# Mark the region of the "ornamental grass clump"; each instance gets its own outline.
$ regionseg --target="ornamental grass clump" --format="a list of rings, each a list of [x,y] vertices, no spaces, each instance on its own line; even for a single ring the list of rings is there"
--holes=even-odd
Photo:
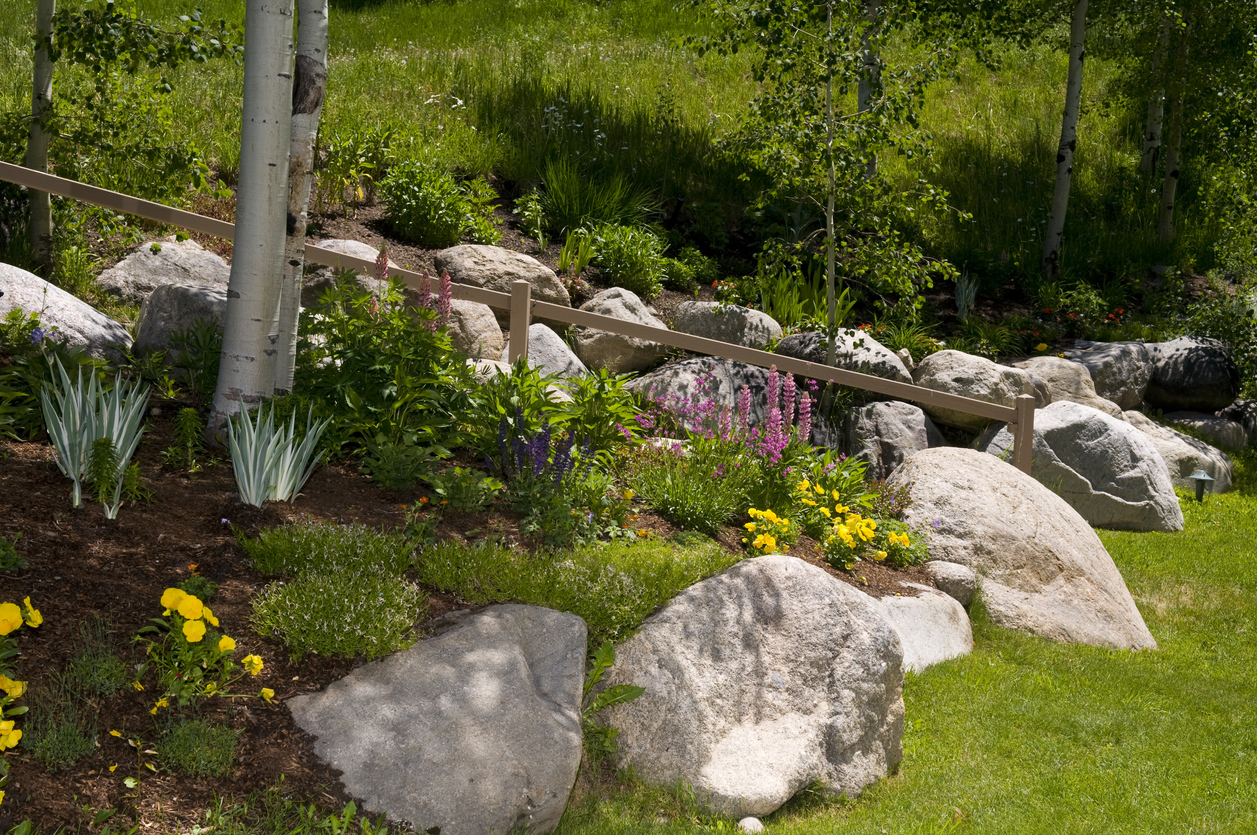
[[[315,454],[321,437],[331,420],[314,421],[312,410],[308,411],[303,436],[298,443],[295,412],[290,415],[287,428],[281,423],[276,427],[274,408],[263,408],[254,420],[246,409],[226,424],[233,471],[242,502],[261,508],[265,501],[272,500],[292,502],[308,480],[319,460]]]

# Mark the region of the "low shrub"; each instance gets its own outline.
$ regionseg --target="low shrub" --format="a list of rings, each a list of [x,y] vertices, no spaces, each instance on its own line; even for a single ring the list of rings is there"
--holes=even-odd
[[[741,466],[737,449],[718,440],[700,438],[691,442],[687,448],[680,442],[642,445],[626,453],[617,464],[618,472],[625,483],[666,519],[678,527],[712,533],[744,510],[750,502],[749,494],[757,473],[752,466]]]
[[[380,186],[380,195],[386,207],[385,217],[400,237],[430,248],[442,248],[456,245],[466,232],[476,243],[495,244],[501,237],[493,218],[493,202],[496,196],[488,184],[480,180],[461,185],[449,174],[429,164],[413,160],[394,165]]]
[[[384,568],[358,565],[302,575],[292,581],[271,583],[253,600],[254,611],[251,621],[258,634],[280,638],[296,658],[311,653],[352,657],[361,654],[370,660],[411,645],[411,629],[424,613],[427,601],[418,587]]]
[[[402,534],[384,533],[362,525],[298,522],[262,531],[257,538],[251,539],[238,535],[238,539],[255,569],[264,575],[292,577],[337,571],[379,570],[399,576],[409,564],[414,545]]]
[[[240,732],[225,726],[200,719],[184,719],[170,726],[164,731],[156,746],[159,759],[166,767],[189,776],[200,777],[226,777],[230,775],[235,757],[236,745]]]
[[[606,283],[632,291],[644,300],[652,299],[662,290],[666,264],[664,256],[665,242],[658,236],[645,228],[613,225],[602,225],[595,230],[594,262],[599,268]]]

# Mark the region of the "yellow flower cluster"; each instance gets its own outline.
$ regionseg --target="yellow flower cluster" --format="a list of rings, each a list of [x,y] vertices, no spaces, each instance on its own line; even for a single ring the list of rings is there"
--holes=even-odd
[[[742,526],[748,531],[748,537],[744,537],[742,542],[749,545],[749,549],[758,555],[778,553],[779,539],[789,535],[790,520],[777,516],[771,509],[761,511],[752,507],[747,514],[754,520]],[[749,537],[753,534],[754,538]]]
[[[0,722],[0,752],[16,746],[22,737],[23,731],[16,729],[14,720],[4,720]]]
[[[7,602],[0,604],[0,636],[7,635],[24,625],[35,629],[43,623],[41,612],[32,606],[29,595],[23,602],[23,608],[12,602]]]
[[[202,640],[206,634],[207,624],[217,627],[219,622],[209,607],[204,605],[200,599],[174,587],[165,589],[161,598],[161,604],[164,608],[163,615],[179,614],[184,620],[181,630],[188,643],[196,643]],[[223,648],[223,641],[219,641],[220,652],[230,651]],[[234,642],[227,638],[231,645],[230,649],[234,649]]]
[[[897,533],[892,531],[888,536],[889,543],[893,545],[901,545],[904,547],[910,547],[910,540],[906,533]]]

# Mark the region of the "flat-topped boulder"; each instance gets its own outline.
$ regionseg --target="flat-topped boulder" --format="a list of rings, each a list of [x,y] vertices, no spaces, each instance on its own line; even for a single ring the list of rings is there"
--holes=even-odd
[[[1010,407],[1015,405],[1017,395],[1036,395],[1035,381],[1027,370],[997,364],[987,359],[950,349],[937,352],[924,358],[913,370],[912,379],[919,386]],[[922,408],[938,423],[971,431],[980,431],[992,421],[984,417],[944,407],[922,404]]]
[[[928,531],[930,558],[968,566],[977,574],[984,606],[993,623],[1059,641],[1123,649],[1155,648],[1156,644],[1110,556],[1089,524],[1061,498],[1033,478],[994,456],[968,449],[940,448],[914,453],[886,482],[892,487],[907,487],[913,502],[904,513],[911,526]]]
[[[1147,348],[1143,343],[1135,342],[1108,343],[1076,340],[1072,349],[1064,351],[1065,359],[1081,364],[1087,368],[1098,396],[1115,403],[1123,410],[1139,409],[1142,404],[1152,372],[1152,361]]]
[[[230,278],[230,265],[218,255],[203,248],[199,243],[190,239],[178,241],[174,235],[156,240],[147,241],[113,267],[102,272],[97,280],[98,287],[130,304],[140,304],[160,286],[175,283],[206,285],[226,287]]]
[[[411,823],[417,832],[439,827],[443,835],[505,835],[515,831],[548,832],[558,826],[576,777],[582,754],[581,704],[586,648],[586,624],[575,615],[537,607],[509,604],[493,606],[464,618],[454,627],[407,650],[365,665],[319,692],[286,701],[299,727],[315,737],[314,751],[340,773],[345,790],[361,800],[366,811]]]
[[[907,383],[913,383],[913,377],[908,371],[899,357],[862,330],[841,329],[836,336],[836,350],[835,367]],[[827,350],[827,341],[822,333],[814,331],[791,335],[781,340],[777,345],[776,353],[794,358],[825,365]]]
[[[782,337],[783,332],[780,324],[766,313],[741,306],[708,301],[684,301],[673,309],[673,327],[678,331],[702,337],[761,350]]]
[[[1166,532],[1182,530],[1183,518],[1167,466],[1149,439],[1132,425],[1082,404],[1062,400],[1035,412],[1032,476],[1049,487],[1093,526],[1117,529]],[[978,449],[1003,457],[1010,455],[1014,438],[1006,428],[992,427],[977,440]]]
[[[641,698],[607,709],[601,717],[618,731],[618,762],[647,782],[672,789],[679,784],[690,787],[700,805],[735,818],[770,813],[806,787],[822,783],[830,793],[856,797],[864,787],[890,773],[902,759],[903,701],[903,651],[897,634],[873,598],[804,561],[782,554],[744,560],[724,573],[689,587],[643,623],[639,632],[617,648],[617,661],[608,674],[608,684],[635,684],[646,688]]]
[[[29,272],[8,264],[0,264],[0,319],[15,309],[37,315],[43,330],[56,329],[48,338],[75,347],[82,347],[88,355],[119,361],[133,342],[126,327],[69,293]]]
[[[669,350],[667,345],[638,337],[627,336],[600,329],[578,327],[573,330],[573,346],[576,354],[586,366],[618,374],[641,371],[662,358]],[[580,306],[581,310],[644,326],[666,330],[666,326],[635,293],[623,288],[613,287],[600,292]]]
[[[1181,337],[1168,342],[1147,344],[1153,371],[1144,397],[1148,403],[1166,411],[1186,410],[1213,413],[1230,405],[1239,395],[1241,382],[1239,370],[1225,344],[1215,339],[1199,337]]]

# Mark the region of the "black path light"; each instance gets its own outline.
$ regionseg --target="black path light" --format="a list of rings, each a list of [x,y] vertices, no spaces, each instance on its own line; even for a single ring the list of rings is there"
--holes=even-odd
[[[1199,469],[1188,477],[1195,482],[1196,498],[1196,502],[1203,502],[1203,497],[1206,485],[1206,483],[1215,481],[1210,475],[1202,469]]]

